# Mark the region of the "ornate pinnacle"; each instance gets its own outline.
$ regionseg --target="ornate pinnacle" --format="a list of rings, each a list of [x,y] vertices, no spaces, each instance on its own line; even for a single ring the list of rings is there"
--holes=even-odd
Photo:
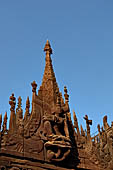
[[[18,102],[17,106],[18,106],[16,110],[17,112],[23,109],[21,108],[22,106],[22,100],[20,96],[19,95]]]
[[[11,105],[10,111],[15,111],[15,109],[16,101],[15,103],[16,97],[15,99],[13,92],[12,95],[10,97],[10,102],[9,100],[10,107]]]
[[[30,108],[30,104],[29,97],[27,97],[26,104],[26,108],[30,109],[28,108]]]
[[[98,131],[100,134],[100,124],[97,125]]]
[[[84,119],[86,120],[87,132],[87,137],[90,137],[90,125],[92,125],[92,120],[89,120],[87,115],[85,115]]]
[[[31,83],[32,87],[32,93],[33,91],[36,95],[36,91],[37,85],[35,81],[34,81]]]
[[[51,46],[48,39],[45,45],[44,50],[46,53],[47,54],[48,52],[51,56],[52,52]]]
[[[16,123],[18,126],[18,121],[23,118],[23,114],[22,105],[22,100],[20,96],[19,95],[18,102],[16,112]]]
[[[67,93],[67,89],[65,85],[64,87],[64,91],[65,95],[64,93],[65,100],[65,104],[68,104],[69,100],[69,95]]]
[[[24,116],[24,120],[28,120],[27,119],[30,114],[29,113],[30,104],[29,97],[27,97],[26,104],[26,111]]]
[[[74,110],[73,109],[73,114],[74,124],[74,128],[77,128],[78,127],[78,123],[76,115]]]
[[[107,122],[107,116],[108,115],[104,116],[103,121],[103,125],[105,130],[106,130],[110,127],[109,126]]]
[[[1,131],[2,119],[2,114],[0,114],[0,131]]]
[[[73,114],[74,124],[74,128],[78,129],[77,130],[77,134],[80,135],[78,124],[78,121],[74,110],[73,109]]]
[[[5,112],[4,120],[3,125],[3,132],[6,132],[7,128],[7,112]]]
[[[27,97],[26,104],[26,112],[27,116],[29,116],[29,112],[30,104],[29,97]]]

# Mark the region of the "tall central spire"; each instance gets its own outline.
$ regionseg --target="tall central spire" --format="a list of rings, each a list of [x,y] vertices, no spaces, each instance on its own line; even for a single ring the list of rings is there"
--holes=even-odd
[[[53,79],[51,80],[55,79],[55,75],[53,69],[51,57],[52,51],[49,41],[47,40],[46,44],[45,45],[44,50],[46,54],[45,61],[46,59],[45,69],[43,77],[43,82],[42,83],[48,80]]]
[[[45,45],[44,50],[46,54],[45,59],[46,63],[45,64],[45,68],[43,77],[42,84],[40,88],[42,91],[43,100],[49,104],[50,104],[54,105],[56,102],[56,91],[58,88],[57,82],[56,81],[55,74],[53,69],[52,62],[51,58],[52,50],[51,46],[48,40],[47,41]]]

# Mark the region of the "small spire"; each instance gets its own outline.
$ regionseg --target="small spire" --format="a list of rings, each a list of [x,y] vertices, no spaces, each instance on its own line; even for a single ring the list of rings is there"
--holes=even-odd
[[[36,94],[37,85],[35,81],[34,81],[31,83],[32,87],[32,92]]]
[[[18,101],[16,112],[20,111],[21,109],[22,111],[22,100],[21,96],[19,96]]]
[[[0,114],[0,131],[1,131],[2,119],[2,114]]]
[[[30,104],[29,97],[27,97],[26,104],[26,111],[24,117],[25,122],[28,118],[30,114],[29,112]]]
[[[64,85],[64,91],[65,95],[64,93],[65,100],[65,104],[68,104],[69,100],[69,96],[67,92],[68,92],[67,89],[66,85],[65,87]]]
[[[7,116],[7,112],[5,112],[3,125],[3,132],[6,132],[7,130],[7,118],[8,120]]]
[[[49,42],[49,41],[48,39],[45,45],[44,50],[46,53],[47,54],[48,52],[51,56],[52,53],[52,49],[51,46]]]
[[[15,103],[16,98],[14,97],[14,93],[12,93],[12,95],[10,97],[10,102],[9,100],[10,107],[11,105],[10,111],[15,111],[15,109],[16,101]]]
[[[88,119],[88,115],[85,115],[84,119],[86,120],[87,133],[87,136],[89,139],[90,135],[90,125],[92,125],[92,120],[90,120]]]
[[[99,134],[100,132],[100,124],[98,124],[97,127]]]
[[[78,123],[78,121],[74,110],[73,109],[73,114],[74,124],[74,128],[76,128],[78,136],[79,135],[80,135]]]
[[[11,107],[10,109],[11,113],[10,114],[10,118],[9,129],[12,134],[14,130],[15,130],[16,126],[16,117],[15,112],[16,98],[15,99],[14,95],[13,93],[10,97],[10,99],[9,103]]]
[[[22,105],[22,99],[19,95],[18,102],[16,112],[16,123],[17,127],[19,123],[19,120],[23,118],[23,114]]]
[[[40,97],[41,98],[43,98],[41,99],[49,104],[51,104],[52,108],[56,105],[57,101],[56,88],[57,90],[58,85],[56,81],[55,74],[53,68],[51,56],[52,52],[52,49],[50,44],[48,40],[47,40],[46,44],[44,48],[45,54],[46,52],[45,61],[45,66],[42,82],[42,84],[39,90],[39,93],[38,93]]]
[[[109,126],[107,122],[107,115],[103,117],[103,125],[105,130],[106,130],[110,127]]]

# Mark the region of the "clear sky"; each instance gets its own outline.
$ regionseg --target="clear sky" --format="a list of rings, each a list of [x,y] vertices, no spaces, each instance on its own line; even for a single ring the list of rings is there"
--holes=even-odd
[[[70,103],[71,113],[74,108],[77,115],[79,123],[80,125],[82,123],[85,129],[85,122],[82,117],[86,114],[94,121],[91,129],[91,133],[97,132],[97,124],[100,123],[102,127],[102,119],[104,115],[108,115],[108,121],[110,125],[113,120],[113,0],[70,0],[72,1],[64,0],[47,0],[49,1],[41,0],[21,0],[17,1],[13,0],[6,0],[4,1],[0,1],[0,112],[4,115],[6,110],[10,116],[9,98],[13,91],[17,99],[20,95],[23,101],[23,110],[25,110],[25,103],[28,95],[31,101],[32,94],[31,83],[34,79],[38,85],[38,89],[41,84],[45,63],[45,53],[43,52],[43,48],[48,38],[50,42],[53,50],[52,58],[57,81],[62,92],[65,84],[68,89],[70,97]]]

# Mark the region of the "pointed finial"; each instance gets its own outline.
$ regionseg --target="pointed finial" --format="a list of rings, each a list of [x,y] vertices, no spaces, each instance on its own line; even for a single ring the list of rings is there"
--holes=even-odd
[[[17,110],[17,112],[23,109],[21,108],[22,106],[22,100],[21,96],[19,96],[18,101],[16,112]]]
[[[9,103],[11,107],[10,110],[11,111],[10,116],[9,129],[12,134],[14,130],[15,130],[16,124],[16,117],[15,112],[16,98],[15,99],[14,95],[13,93],[10,97],[10,99]]]
[[[74,110],[73,109],[73,114],[74,124],[74,128],[77,128],[78,124],[77,118]]]
[[[0,131],[1,131],[2,119],[2,114],[0,114]]]
[[[88,115],[85,115],[84,119],[86,120],[87,133],[87,136],[89,139],[90,135],[90,125],[92,125],[92,120],[90,120],[88,119]]]
[[[47,54],[48,52],[51,56],[52,53],[52,49],[51,46],[49,42],[49,41],[48,39],[45,45],[44,50],[46,53]]]
[[[76,128],[78,136],[79,135],[80,136],[79,128],[78,123],[78,121],[74,110],[73,109],[73,114],[74,124],[74,128]]]
[[[30,114],[29,112],[30,104],[29,97],[27,97],[26,104],[26,111],[24,117],[25,122],[28,118]]]
[[[99,134],[100,132],[100,124],[98,124],[97,127]]]
[[[16,124],[18,125],[19,120],[23,118],[23,114],[22,105],[22,100],[21,96],[19,96],[18,101],[16,112]]]
[[[10,99],[9,103],[11,106],[10,111],[14,111],[15,109],[16,101],[15,103],[16,98],[14,97],[14,93],[12,93],[11,97],[10,95]]]
[[[7,116],[7,112],[5,112],[3,125],[3,132],[6,132],[7,128],[7,118],[8,120]]]
[[[69,96],[67,92],[68,92],[67,89],[66,85],[65,87],[64,85],[64,91],[65,95],[64,93],[65,100],[65,104],[68,104],[69,100]]]
[[[26,104],[26,108],[30,108],[30,104],[29,97],[27,97]]]
[[[106,114],[103,118],[103,125],[105,130],[106,130],[110,127],[109,126],[107,122],[107,116]]]
[[[32,87],[32,93],[33,91],[36,95],[36,91],[37,85],[35,81],[34,81],[31,83]]]

